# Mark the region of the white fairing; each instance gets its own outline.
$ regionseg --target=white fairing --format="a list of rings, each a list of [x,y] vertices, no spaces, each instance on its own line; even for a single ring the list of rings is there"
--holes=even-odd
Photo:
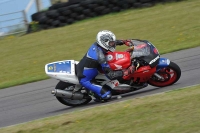
[[[62,81],[71,83],[75,84],[79,84],[78,78],[77,77],[75,73],[75,64],[78,64],[78,62],[73,60],[62,60],[64,61],[59,61],[46,64],[45,67],[45,71],[47,75],[51,77]]]
[[[78,79],[75,73],[75,65],[79,63],[78,61],[72,60],[62,60],[64,61],[59,61],[46,64],[45,67],[45,71],[47,75],[51,77],[65,82],[72,83],[78,85],[80,84]],[[101,82],[101,84],[102,86],[106,84],[112,88],[113,88],[119,85],[119,82],[116,80],[112,80],[112,81],[108,79],[105,75],[105,74],[100,73],[95,77],[96,80],[100,80],[104,82]]]

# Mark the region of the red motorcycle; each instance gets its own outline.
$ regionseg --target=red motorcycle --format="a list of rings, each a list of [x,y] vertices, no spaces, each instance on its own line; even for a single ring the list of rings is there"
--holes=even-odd
[[[125,76],[120,79],[113,80],[109,80],[101,70],[100,70],[99,74],[92,82],[99,85],[106,87],[112,91],[112,95],[118,95],[131,92],[147,87],[149,84],[153,86],[159,87],[163,87],[171,85],[178,81],[181,75],[181,71],[178,65],[166,58],[161,58],[159,53],[155,46],[151,43],[149,41],[132,39],[130,42],[132,46],[124,52],[110,52],[106,55],[107,61],[110,66],[112,70],[121,70],[126,69],[132,65],[135,65],[136,71],[132,74]],[[61,103],[65,105],[72,106],[76,106],[85,104],[89,103],[92,99],[93,93],[89,91],[85,88],[80,85],[77,78],[75,69],[78,62],[73,60],[68,60],[64,61],[61,61],[50,63],[46,65],[46,74],[52,77],[60,80],[56,87],[52,92]],[[85,97],[87,94],[87,98]]]

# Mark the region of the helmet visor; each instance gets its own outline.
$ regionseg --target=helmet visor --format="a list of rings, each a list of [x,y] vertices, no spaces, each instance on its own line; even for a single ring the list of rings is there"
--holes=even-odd
[[[115,49],[116,45],[116,42],[114,41],[109,41],[108,45],[109,43],[109,47],[114,47]]]
[[[113,52],[115,51],[116,43],[115,41],[109,41],[108,46],[109,44],[109,50]]]

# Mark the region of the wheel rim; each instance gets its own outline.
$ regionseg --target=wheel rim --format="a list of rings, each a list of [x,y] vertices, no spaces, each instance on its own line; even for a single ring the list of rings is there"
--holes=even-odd
[[[153,85],[158,86],[162,86],[160,87],[165,86],[167,86],[172,84],[176,81],[177,77],[177,73],[174,69],[167,67],[168,68],[164,68],[159,71],[158,74],[164,78],[164,81],[160,81],[152,79],[149,80],[149,82]]]

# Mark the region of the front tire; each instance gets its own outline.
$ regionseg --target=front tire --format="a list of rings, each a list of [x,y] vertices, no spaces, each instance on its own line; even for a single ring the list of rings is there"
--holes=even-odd
[[[170,62],[169,66],[166,67],[158,71],[157,73],[164,78],[164,81],[157,80],[157,78],[153,76],[151,78],[148,82],[150,85],[158,87],[163,87],[171,85],[177,82],[179,79],[181,75],[181,70],[179,66],[175,63],[174,62]]]
[[[91,98],[78,100],[74,100],[61,97],[56,97],[59,102],[65,105],[70,106],[74,106],[72,107],[77,106],[84,105],[88,103],[93,99]],[[56,88],[57,89],[64,90],[73,91],[69,88],[71,88],[75,86],[75,84],[68,83],[61,81],[56,85],[55,89]]]

